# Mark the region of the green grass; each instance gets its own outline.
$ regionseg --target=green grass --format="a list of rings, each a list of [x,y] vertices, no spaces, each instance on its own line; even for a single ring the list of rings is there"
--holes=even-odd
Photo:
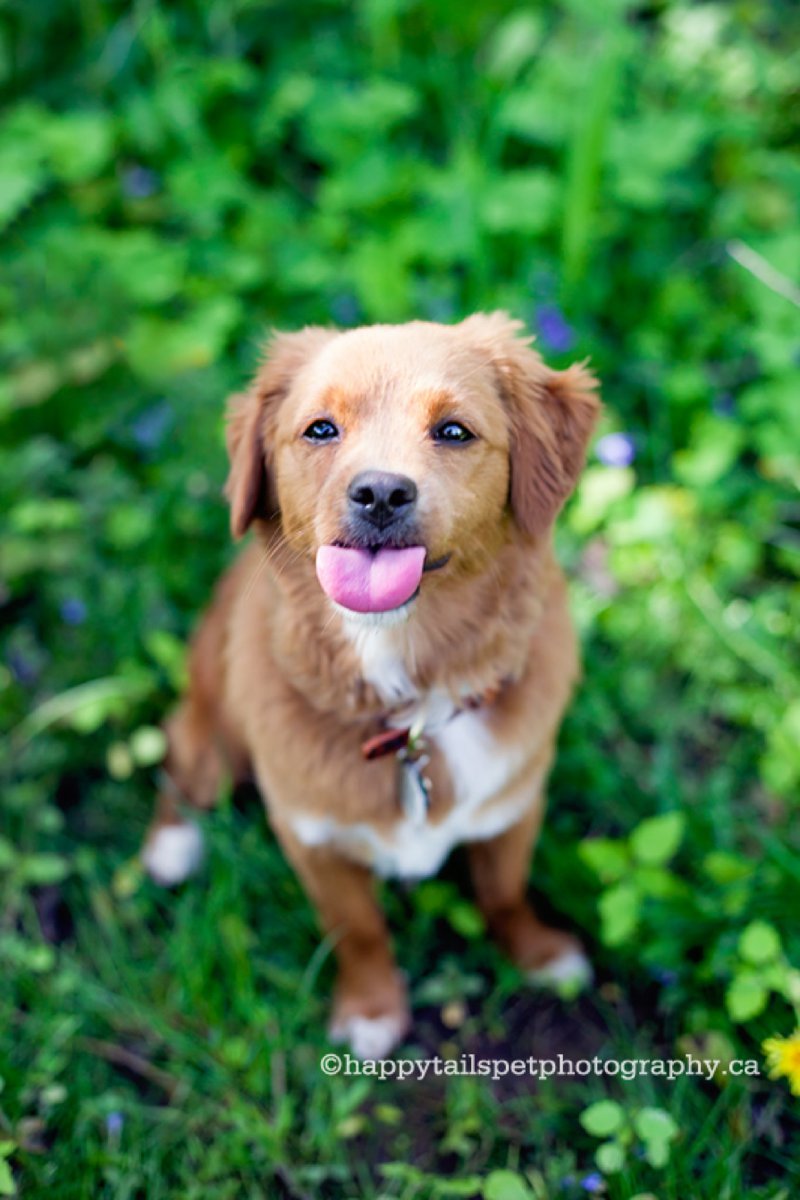
[[[443,1180],[474,1179],[473,1195],[494,1166],[533,1170],[540,1195],[583,1195],[577,1181],[593,1168],[587,1146],[577,1145],[576,1115],[592,1100],[612,1093],[630,1107],[656,1104],[675,1114],[681,1140],[657,1185],[661,1196],[756,1196],[750,1180],[791,1170],[791,1154],[780,1142],[780,1100],[771,1089],[643,1079],[614,1086],[599,1078],[578,1085],[566,1080],[535,1085],[525,1079],[493,1085],[471,1078],[397,1082],[326,1076],[320,1070],[331,968],[328,955],[319,951],[310,911],[250,797],[241,810],[227,803],[205,821],[211,849],[204,875],[170,895],[143,881],[131,892],[109,871],[142,832],[145,808],[103,786],[93,790],[93,801],[105,814],[66,892],[76,926],[53,963],[17,976],[6,1092],[25,1106],[31,1149],[23,1156],[29,1195],[53,1187],[59,1196],[265,1195],[390,1196],[449,1195]],[[531,993],[481,936],[464,940],[414,896],[392,890],[388,899],[401,960],[410,972],[418,1023],[406,1053],[447,1057],[469,1052],[498,1059],[598,1053],[624,1058],[668,1056],[680,1018],[665,1005],[658,988],[624,975],[586,999],[567,1004]],[[623,1197],[652,1186],[653,1169],[634,1160],[609,1194]],[[455,1031],[442,1024],[442,1010],[461,1000],[467,1016]],[[121,1132],[107,1130],[111,1113],[124,1117]]]
[[[558,533],[584,649],[585,678],[562,734],[549,818],[530,881],[541,908],[582,932],[599,971],[593,994],[570,1003],[532,993],[483,936],[459,860],[415,891],[387,887],[385,898],[417,1018],[405,1055],[541,1056],[586,1046],[619,1059],[702,1055],[763,1060],[762,1040],[797,1028],[800,880],[797,809],[800,780],[798,340],[797,8],[789,3],[507,3],[404,0],[127,4],[6,5],[0,20],[0,229],[3,235],[0,320],[0,1192],[62,1197],[265,1196],[272,1200],[422,1200],[459,1195],[488,1200],[577,1200],[594,1187],[613,1200],[788,1200],[799,1188],[797,1110],[785,1079],[498,1082],[467,1078],[385,1081],[322,1074],[332,955],[251,794],[228,797],[205,820],[210,855],[203,874],[174,893],[162,893],[140,876],[134,860],[149,815],[160,720],[183,685],[185,640],[230,552],[224,503],[223,397],[247,380],[267,326],[457,318],[501,306],[525,320],[554,366],[590,356],[607,404],[601,435],[624,433],[633,462],[614,466],[601,439]],[[654,1107],[675,1121],[667,1162],[650,1163],[643,1138],[600,1154],[586,1109],[606,1098],[623,1131]]]

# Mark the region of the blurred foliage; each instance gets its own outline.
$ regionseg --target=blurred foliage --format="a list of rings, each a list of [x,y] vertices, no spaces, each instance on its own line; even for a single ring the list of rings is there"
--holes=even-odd
[[[797,795],[800,788],[800,515],[797,401],[800,358],[800,155],[797,138],[800,12],[787,0],[694,4],[679,0],[450,5],[438,0],[136,2],[7,3],[0,8],[0,222],[4,243],[0,281],[0,547],[2,778],[0,997],[17,1041],[8,1048],[1,1156],[62,1195],[242,1195],[280,1163],[286,1194],[339,1196],[365,1174],[358,1136],[378,1122],[383,1196],[457,1195],[445,1178],[488,1179],[486,1195],[582,1195],[575,1157],[589,1170],[595,1153],[568,1103],[551,1097],[539,1120],[530,1103],[487,1140],[475,1132],[496,1118],[495,1100],[477,1081],[453,1080],[438,1150],[455,1169],[403,1163],[415,1151],[348,1081],[320,1081],[313,1055],[293,1060],[295,1095],[280,1080],[293,1045],[321,1045],[322,1013],[304,973],[314,942],[312,919],[253,812],[240,828],[231,809],[209,822],[214,886],[172,908],[129,865],[144,826],[160,716],[182,684],[184,640],[227,556],[222,400],[249,375],[266,327],[455,318],[501,306],[524,319],[556,366],[589,355],[604,384],[604,434],[559,534],[585,645],[586,679],[564,734],[536,883],[597,942],[599,966],[631,989],[656,988],[660,1035],[684,1051],[753,1054],[766,1033],[790,1031],[800,955]],[[678,1090],[655,1097],[684,1137],[663,1176],[644,1160],[609,1152],[608,1195],[780,1197],[766,1180],[792,1168],[781,1086],[748,1081],[716,1100]],[[473,908],[426,884],[410,912],[421,1004],[474,997],[488,952]],[[154,1028],[167,1069],[206,1097],[186,1126],[154,1115],[107,1063],[88,1067],[75,1039]],[[466,940],[463,958],[432,973],[441,921]],[[275,880],[268,902],[280,928],[264,927],[261,876]],[[531,1160],[519,1193],[507,1189],[520,1155]],[[235,1005],[213,980],[223,968],[240,995]],[[117,1107],[129,1114],[130,1149],[121,1151]],[[69,916],[63,937],[45,901],[54,898]],[[254,1038],[266,1039],[274,1069],[252,1053]],[[175,944],[163,955],[167,916],[175,921]],[[662,1110],[643,1092],[632,1111]],[[273,1105],[268,1132],[259,1104]]]

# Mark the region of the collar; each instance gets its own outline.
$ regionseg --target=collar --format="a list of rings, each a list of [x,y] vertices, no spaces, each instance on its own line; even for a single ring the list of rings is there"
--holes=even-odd
[[[409,744],[412,740],[417,741],[424,731],[424,718],[412,726],[387,728],[362,742],[361,751],[363,758],[368,761],[384,757],[390,754],[397,754],[409,748]],[[451,720],[464,711],[474,711],[494,704],[506,686],[507,680],[503,679],[478,693],[466,697],[459,706],[454,709],[448,720]],[[390,717],[391,711],[382,717],[385,724]]]

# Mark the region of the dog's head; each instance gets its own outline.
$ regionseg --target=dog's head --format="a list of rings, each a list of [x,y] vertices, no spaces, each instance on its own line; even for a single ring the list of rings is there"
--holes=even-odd
[[[233,535],[240,538],[254,519],[280,512],[284,535],[296,551],[314,561],[321,586],[334,602],[356,613],[403,609],[436,573],[469,575],[482,571],[515,529],[535,540],[545,534],[576,482],[599,408],[593,376],[580,364],[561,372],[549,369],[521,334],[522,324],[501,313],[475,315],[455,326],[418,322],[397,326],[371,326],[343,332],[314,327],[273,337],[265,362],[248,392],[230,401],[228,443],[231,466],[227,486]]]

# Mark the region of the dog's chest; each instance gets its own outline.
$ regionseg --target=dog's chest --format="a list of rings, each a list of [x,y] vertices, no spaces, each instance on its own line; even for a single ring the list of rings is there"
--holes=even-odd
[[[342,824],[329,817],[297,816],[294,831],[308,845],[332,844],[344,853],[368,865],[380,875],[419,878],[434,874],[456,844],[493,837],[513,823],[534,798],[526,793],[491,803],[511,782],[522,764],[522,750],[504,745],[493,734],[486,711],[458,709],[444,693],[415,694],[396,630],[365,629],[354,643],[362,665],[363,677],[374,686],[388,706],[408,705],[396,723],[411,724],[418,713],[425,716],[425,738],[438,753],[449,776],[454,803],[441,820],[431,821],[419,806],[403,804],[403,794],[410,784],[398,762],[398,818],[390,828],[379,829],[367,823]]]

